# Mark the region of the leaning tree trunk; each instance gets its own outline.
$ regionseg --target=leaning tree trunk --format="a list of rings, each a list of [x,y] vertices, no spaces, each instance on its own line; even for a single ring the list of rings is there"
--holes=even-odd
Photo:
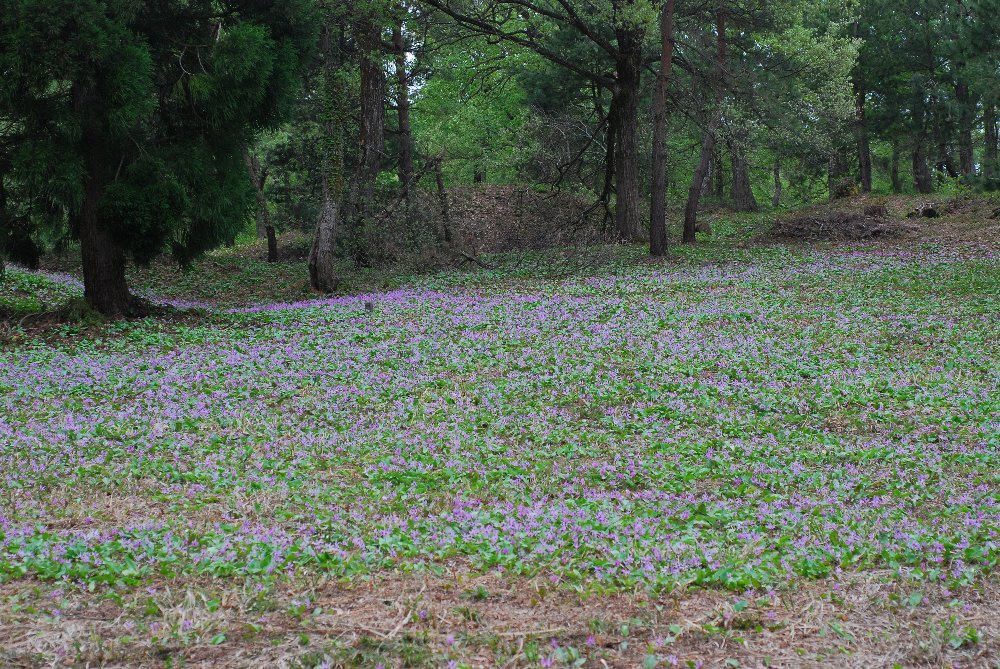
[[[984,110],[984,136],[985,140],[984,161],[984,173],[987,178],[996,178],[1000,173],[1000,167],[998,145],[997,110],[995,104],[988,104]]]
[[[638,132],[641,73],[643,65],[643,36],[641,30],[629,29],[618,29],[617,34],[619,56],[616,68],[615,94],[618,116],[618,131],[615,161],[616,173],[616,232],[619,239],[625,241],[636,241],[641,238],[640,187]]]
[[[82,204],[72,219],[80,240],[85,292],[85,299],[91,307],[108,317],[118,318],[133,313],[134,304],[127,285],[125,252],[116,244],[110,232],[100,223],[99,208],[105,185],[113,175],[108,173],[107,140],[92,110],[98,101],[96,93],[80,85],[73,85],[72,92],[74,111],[83,119],[79,144],[84,163],[85,175]]]
[[[735,211],[746,212],[755,212],[759,210],[759,206],[752,189],[749,173],[749,165],[746,159],[742,141],[744,137],[742,131],[730,147],[733,179],[732,190]]]
[[[725,17],[720,10],[717,14],[717,68],[718,86],[712,120],[705,132],[699,161],[692,179],[685,210],[682,243],[694,243],[696,239],[698,209],[705,178],[710,166],[716,143],[716,132],[721,122],[723,94],[725,83],[727,47]]]
[[[406,46],[403,34],[403,24],[400,20],[393,29],[393,43],[395,55],[395,71],[397,87],[397,111],[399,138],[399,176],[405,198],[409,201],[410,189],[414,174],[413,141],[410,116],[410,85],[406,62]]]
[[[962,175],[971,176],[974,172],[974,160],[973,129],[975,109],[968,83],[960,82],[955,85],[956,99],[960,106],[959,113],[959,168]]]
[[[656,257],[665,256],[668,244],[666,218],[667,184],[666,168],[667,150],[666,144],[667,128],[666,108],[667,92],[672,65],[673,47],[673,26],[674,0],[666,0],[661,15],[660,27],[661,37],[661,54],[660,71],[657,78],[654,100],[654,126],[652,156],[652,175],[650,209],[650,255]]]

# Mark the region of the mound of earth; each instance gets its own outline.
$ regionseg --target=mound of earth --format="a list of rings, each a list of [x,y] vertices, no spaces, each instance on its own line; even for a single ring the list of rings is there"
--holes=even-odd
[[[549,248],[592,244],[604,241],[601,223],[602,209],[593,206],[593,201],[583,196],[558,191],[540,192],[530,187],[513,185],[484,185],[454,188],[448,191],[449,203],[453,229],[471,251],[477,253],[499,253],[522,250],[539,250]]]
[[[782,239],[809,241],[852,241],[903,236],[913,231],[913,227],[893,217],[884,205],[868,205],[859,210],[846,208],[832,209],[821,207],[805,210],[776,220],[772,230],[773,236]]]

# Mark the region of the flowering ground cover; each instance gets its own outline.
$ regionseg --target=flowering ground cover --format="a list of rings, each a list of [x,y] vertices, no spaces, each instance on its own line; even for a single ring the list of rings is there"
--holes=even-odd
[[[995,250],[951,247],[798,249],[776,246],[719,255],[716,262],[649,264],[627,256],[600,274],[553,280],[443,274],[385,293],[213,310],[200,322],[125,322],[84,338],[20,340],[0,351],[0,626],[0,663],[238,664],[262,662],[295,666],[738,666],[833,664],[872,666],[869,650],[902,666],[991,666],[999,660],[996,569],[1000,550],[1000,263]]]

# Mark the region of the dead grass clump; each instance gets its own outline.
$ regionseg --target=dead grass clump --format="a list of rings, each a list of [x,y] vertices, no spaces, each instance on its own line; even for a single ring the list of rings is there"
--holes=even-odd
[[[775,223],[772,232],[775,237],[782,239],[809,241],[851,241],[903,236],[911,230],[909,226],[888,216],[886,207],[867,207],[863,213],[847,211],[818,211],[802,213],[792,216],[778,219]]]

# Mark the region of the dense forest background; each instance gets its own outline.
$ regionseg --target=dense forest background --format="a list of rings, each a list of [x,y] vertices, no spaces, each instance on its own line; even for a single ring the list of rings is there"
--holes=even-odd
[[[107,315],[141,311],[126,282],[125,267],[169,252],[184,264],[210,249],[252,234],[268,240],[269,258],[278,259],[280,233],[299,230],[311,236],[310,283],[317,291],[336,292],[346,267],[393,264],[408,256],[477,260],[477,249],[455,223],[457,195],[474,191],[523,198],[537,223],[531,231],[510,220],[494,221],[498,234],[517,229],[511,248],[615,241],[648,243],[652,256],[664,256],[670,243],[696,241],[699,211],[715,206],[740,211],[786,208],[862,193],[923,193],[1000,187],[997,124],[1000,95],[1000,0],[359,0],[162,0],[3,0],[0,23],[0,250],[3,257],[34,267],[45,253],[80,246],[88,303]]]

